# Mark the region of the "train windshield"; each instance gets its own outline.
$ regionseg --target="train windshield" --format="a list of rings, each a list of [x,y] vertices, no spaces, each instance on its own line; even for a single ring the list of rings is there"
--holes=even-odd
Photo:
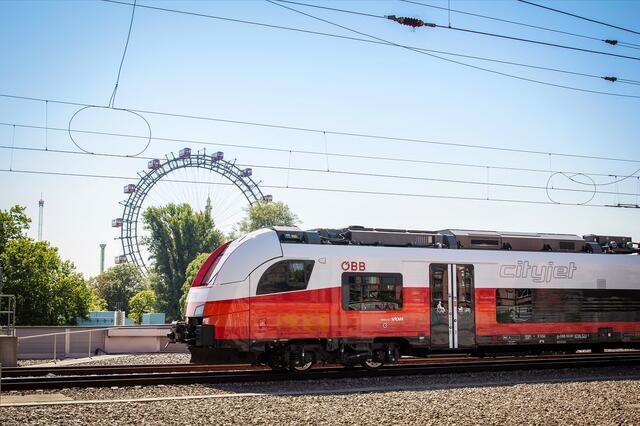
[[[209,269],[205,277],[204,281],[205,285],[212,285],[214,282],[219,272],[221,267],[229,256],[235,251],[246,238],[246,234],[244,237],[237,239],[230,243],[224,252],[214,262]]]
[[[244,281],[252,271],[260,265],[269,260],[282,256],[282,251],[279,239],[275,231],[268,229],[261,229],[252,232],[240,239],[231,243],[215,266],[207,283],[209,285],[213,284],[220,285]]]

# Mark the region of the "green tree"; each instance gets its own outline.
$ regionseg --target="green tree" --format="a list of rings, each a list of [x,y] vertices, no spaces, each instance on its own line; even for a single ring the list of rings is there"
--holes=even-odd
[[[190,262],[187,268],[185,281],[182,287],[182,295],[179,302],[181,310],[183,317],[185,313],[184,311],[187,295],[193,281],[195,277],[202,265],[206,260],[209,257],[210,253],[201,253],[191,262]]]
[[[206,209],[200,212],[194,212],[188,204],[171,204],[161,207],[151,207],[144,212],[143,217],[146,229],[149,233],[149,237],[144,238],[143,242],[149,249],[152,262],[152,271],[155,277],[150,281],[158,299],[158,307],[165,312],[169,320],[179,318],[181,311],[180,302],[187,266],[199,253],[212,251],[223,242],[224,235],[215,227],[211,212],[211,205],[208,199]]]
[[[90,292],[89,307],[89,311],[107,311],[107,304],[106,300],[99,296],[96,291],[94,287],[90,285],[89,288]]]
[[[81,274],[76,272],[73,264],[60,258],[56,248],[50,246],[48,242],[36,242],[24,236],[31,220],[25,215],[23,207],[16,206],[7,211],[0,210],[0,261],[6,279],[3,292],[16,295],[16,324],[21,325],[62,325],[75,323],[77,317],[87,317],[91,295],[91,291]]]
[[[129,301],[132,296],[145,288],[145,280],[139,269],[133,264],[124,263],[111,267],[99,275],[91,279],[90,283],[98,296],[106,301],[106,308],[109,310],[115,310],[119,309],[129,313]]]
[[[152,290],[146,289],[148,290],[143,290],[133,295],[129,301],[129,305],[130,309],[129,316],[132,319],[139,325],[142,321],[142,317],[144,313],[155,312],[155,307],[157,303],[157,299],[155,294]]]
[[[3,252],[8,241],[14,239],[24,236],[24,232],[29,229],[29,224],[31,223],[31,219],[24,213],[25,207],[16,205],[7,210],[0,210],[0,253]]]
[[[284,202],[277,202],[257,201],[250,207],[246,209],[247,216],[238,224],[237,230],[241,234],[245,234],[261,228],[267,228],[273,226],[295,226],[298,222],[298,218],[289,208]]]

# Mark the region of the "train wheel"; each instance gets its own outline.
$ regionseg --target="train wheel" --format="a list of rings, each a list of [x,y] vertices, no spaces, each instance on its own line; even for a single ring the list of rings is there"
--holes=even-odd
[[[293,363],[289,366],[290,370],[296,373],[303,373],[308,371],[312,368],[313,364],[313,361],[309,361],[307,362],[299,365],[295,363]]]
[[[380,368],[384,365],[384,363],[380,361],[376,361],[372,359],[368,359],[364,361],[363,360],[362,365],[363,367],[368,370],[376,370]]]

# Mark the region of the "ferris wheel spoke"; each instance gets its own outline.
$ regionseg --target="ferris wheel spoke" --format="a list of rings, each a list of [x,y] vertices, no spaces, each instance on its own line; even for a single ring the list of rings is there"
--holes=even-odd
[[[234,202],[238,197],[239,199],[240,194],[237,194],[241,191],[236,191],[235,193],[231,194],[231,195],[228,199],[228,201],[225,208],[220,213],[219,217],[221,221],[224,221],[227,216],[230,212],[233,213],[235,202]]]
[[[227,229],[232,230],[232,225],[238,222],[243,212],[243,210],[238,210],[233,214],[229,215],[226,219],[226,220],[221,221],[220,223],[216,222],[216,226],[220,229]]]

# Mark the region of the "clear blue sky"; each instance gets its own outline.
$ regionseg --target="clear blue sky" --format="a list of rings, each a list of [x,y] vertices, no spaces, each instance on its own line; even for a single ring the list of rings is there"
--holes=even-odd
[[[395,47],[373,45],[137,8],[115,106],[240,120],[470,144],[635,159],[640,159],[640,100],[574,92],[488,74]],[[129,24],[131,7],[94,1],[4,1],[0,3],[0,93],[107,105],[113,88]],[[421,229],[460,228],[546,232],[621,234],[640,240],[639,210],[331,193],[269,188],[263,191],[290,205],[306,228],[358,224],[375,227]],[[63,177],[0,172],[0,209],[23,204],[34,220],[30,236],[37,234],[37,202],[42,192],[45,202],[44,236],[87,276],[98,273],[99,242],[107,242],[107,265],[121,250],[109,221],[121,215],[122,186],[130,180]],[[590,73],[640,80],[640,61],[589,54],[431,28],[412,29],[383,20],[306,8],[302,10],[396,43]],[[328,135],[325,148],[330,152],[622,175],[634,173],[640,163],[522,154]],[[548,201],[544,190],[492,187],[413,180],[312,173],[253,167],[256,179],[267,185],[283,185],[453,196],[488,197]],[[302,150],[325,151],[323,135],[146,115],[155,136]],[[328,169],[430,178],[545,186],[549,174],[330,157]],[[130,176],[146,169],[145,160],[0,149],[0,168]],[[640,45],[640,36],[549,12],[513,1],[451,1],[452,8],[603,38],[613,38]],[[346,35],[353,34],[261,1],[157,2],[140,1],[144,4]],[[241,217],[242,199],[230,189],[174,184],[158,187],[149,202],[188,201],[198,206],[211,194],[222,226],[228,229]],[[639,57],[640,50],[453,14],[451,25]],[[553,7],[639,30],[640,1],[554,1]],[[594,90],[640,95],[640,87],[469,60],[473,64],[527,77]],[[446,25],[448,13],[396,1],[314,2],[379,15],[409,16]],[[227,157],[244,164],[327,169],[325,157],[221,147]],[[0,145],[78,151],[64,132],[23,129],[0,125]],[[145,132],[141,123],[117,111],[95,110],[78,117],[74,128],[137,134]],[[45,104],[0,98],[0,122],[44,126]],[[139,140],[83,135],[79,143],[93,152],[130,154],[140,150]],[[77,107],[48,104],[48,126],[65,128]],[[596,194],[592,204],[637,203],[637,195]],[[158,156],[177,151],[186,144],[154,141],[144,156]],[[632,178],[618,184],[598,187],[601,191],[640,193],[639,179]],[[556,202],[582,202],[590,193],[552,193]],[[209,179],[200,172],[189,171],[176,178]],[[555,185],[586,189],[558,176]],[[596,183],[608,183],[612,178],[595,175]],[[431,5],[447,6],[447,1],[423,0]],[[205,146],[189,144],[194,151]]]

